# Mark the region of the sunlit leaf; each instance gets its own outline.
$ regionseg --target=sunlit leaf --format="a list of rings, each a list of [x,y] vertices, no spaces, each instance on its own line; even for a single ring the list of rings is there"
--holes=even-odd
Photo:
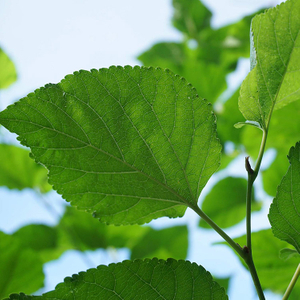
[[[3,89],[8,87],[17,80],[17,75],[15,67],[13,63],[4,51],[0,48],[0,89]]]
[[[187,207],[195,208],[200,193],[209,178],[219,166],[220,145],[216,137],[215,119],[210,105],[198,96],[195,90],[183,79],[166,70],[138,67],[112,67],[107,69],[77,72],[68,76],[58,84],[51,84],[36,91],[8,108],[0,114],[1,123],[12,131],[17,133],[22,144],[31,147],[32,155],[36,161],[46,166],[49,170],[49,179],[55,190],[79,209],[88,211],[104,222],[118,224],[141,224],[162,216],[177,217],[183,215]]]
[[[27,188],[39,188],[41,192],[47,192],[52,188],[47,182],[47,170],[43,167],[35,163],[29,156],[29,151],[19,147],[12,145],[0,144],[0,186],[5,186],[11,189],[17,189],[21,190]]]
[[[283,178],[278,188],[276,197],[271,205],[269,213],[269,218],[274,235],[280,239],[286,241],[295,247],[300,254],[300,182],[300,143],[297,143],[296,146],[291,148],[288,156],[290,164],[287,174]]]
[[[100,266],[96,269],[92,269],[67,278],[57,286],[55,290],[36,297],[34,299],[62,299],[66,300],[70,299],[75,300],[87,299],[87,294],[89,300],[98,299],[166,299],[175,300],[188,299],[219,300],[228,299],[223,288],[213,281],[211,275],[202,267],[187,261],[178,261],[171,259],[166,261],[155,259],[149,260],[144,260],[126,261],[116,264],[112,264],[108,266]],[[23,295],[11,295],[9,299],[33,299],[32,297],[27,297]]]
[[[280,108],[300,98],[300,61],[299,56],[300,52],[300,39],[298,35],[300,28],[300,2],[296,0],[288,0],[280,5],[256,16],[252,22],[253,45],[252,60],[252,68],[253,68],[243,83],[241,89],[241,94],[239,102],[240,109],[246,119],[250,121],[256,121],[264,128],[268,127],[269,123],[269,118],[274,106]]]
[[[43,286],[44,276],[42,267],[42,263],[34,251],[29,248],[24,247],[17,238],[0,232],[0,282],[0,299],[7,297],[10,293],[17,292],[33,293]]]
[[[202,210],[221,227],[224,228],[230,227],[238,223],[244,219],[246,215],[246,201],[247,181],[242,178],[227,177],[220,181],[215,185],[207,196],[206,196],[202,205]],[[259,210],[262,204],[253,199],[252,210],[255,211]],[[212,228],[202,219],[200,219],[199,227]]]

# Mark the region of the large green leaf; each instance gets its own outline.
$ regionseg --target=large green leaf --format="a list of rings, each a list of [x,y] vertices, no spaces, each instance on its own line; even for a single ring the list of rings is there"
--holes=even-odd
[[[42,262],[33,250],[24,246],[17,238],[0,232],[0,275],[0,299],[9,295],[10,293],[17,292],[33,293],[43,286],[44,276],[42,266]]]
[[[65,299],[79,300],[84,299],[125,299],[168,299],[172,300],[193,299],[214,300],[228,299],[223,288],[213,281],[211,275],[202,267],[187,261],[178,261],[171,259],[166,261],[155,259],[149,260],[144,260],[126,261],[116,264],[112,264],[108,266],[100,266],[96,269],[91,269],[73,276],[65,279],[64,283],[60,283],[54,291],[49,292],[37,297],[30,297],[23,295],[11,295],[9,299]]]
[[[52,188],[47,182],[47,170],[43,166],[36,164],[33,160],[29,158],[29,151],[13,145],[0,144],[0,186],[5,186],[11,189],[17,189],[21,190],[25,188],[39,188],[41,192],[47,192]]]
[[[242,178],[226,177],[226,178],[218,182],[213,188],[207,196],[206,196],[202,205],[202,210],[222,228],[230,227],[238,223],[244,219],[246,215],[246,201],[247,181]],[[261,203],[257,202],[253,197],[252,211],[258,211],[261,207]],[[202,219],[200,219],[199,226],[206,228],[212,228]]]
[[[274,106],[280,108],[291,102],[298,100],[300,96],[300,61],[299,57],[300,51],[300,38],[298,34],[300,29],[300,2],[297,0],[289,0],[276,7],[268,10],[264,13],[256,16],[252,22],[253,46],[251,71],[243,83],[241,89],[241,93],[239,103],[240,109],[244,116],[247,120],[258,122],[264,129],[269,126],[269,119]]]
[[[50,84],[34,92],[0,113],[0,122],[13,132],[17,133],[22,144],[31,147],[32,155],[35,160],[49,168],[49,179],[55,190],[79,209],[88,211],[104,222],[116,224],[141,224],[162,216],[177,217],[183,215],[187,207],[195,208],[201,191],[210,177],[219,166],[220,145],[216,135],[215,117],[209,104],[198,96],[195,89],[183,79],[167,70],[139,67],[132,68],[128,66],[88,71],[81,71],[68,76],[58,84]]]
[[[8,87],[17,80],[17,76],[15,67],[13,63],[10,59],[0,47],[0,89],[3,89]]]
[[[300,260],[300,256],[294,256],[287,260],[280,259],[280,251],[284,248],[290,247],[287,243],[274,238],[271,229],[267,230],[252,233],[252,242],[253,256],[258,275],[263,289],[268,289],[274,292],[283,294],[285,291],[293,275]],[[243,236],[234,240],[241,245],[246,245],[246,236]],[[296,284],[294,293],[298,292],[300,289]]]
[[[286,241],[295,247],[300,254],[300,143],[297,143],[296,146],[291,148],[288,157],[290,162],[290,166],[287,173],[283,178],[278,188],[276,197],[271,205],[269,213],[269,218],[274,235],[280,239]]]
[[[173,22],[174,26],[181,31],[187,34],[190,38],[197,39],[199,32],[204,28],[210,26],[210,21],[213,14],[198,0],[173,0],[173,4],[175,11],[174,10]]]

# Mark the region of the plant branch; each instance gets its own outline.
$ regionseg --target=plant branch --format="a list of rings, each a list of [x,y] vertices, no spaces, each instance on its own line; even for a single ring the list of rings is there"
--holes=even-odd
[[[298,278],[300,274],[300,264],[299,264],[293,276],[289,285],[286,290],[284,295],[283,296],[282,300],[287,300],[289,297],[291,293],[293,288],[295,285]]]
[[[244,259],[247,264],[253,280],[258,295],[261,300],[265,299],[263,291],[257,274],[253,259],[252,252],[251,229],[251,216],[252,194],[254,181],[256,180],[261,164],[263,156],[266,143],[268,130],[264,129],[260,148],[258,156],[254,170],[252,169],[249,161],[249,157],[246,157],[245,162],[245,167],[247,171],[248,175],[247,191],[246,198],[246,229],[247,245],[246,249],[247,255]]]

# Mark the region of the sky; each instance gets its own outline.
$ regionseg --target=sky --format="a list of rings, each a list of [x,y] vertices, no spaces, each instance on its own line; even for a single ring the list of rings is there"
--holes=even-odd
[[[96,69],[113,65],[133,65],[140,64],[136,57],[155,43],[163,41],[179,41],[183,36],[170,25],[173,11],[170,0],[109,0],[62,0],[43,1],[33,0],[1,0],[0,5],[0,45],[12,59],[17,67],[18,81],[8,89],[0,92],[0,110],[4,109],[8,104],[24,96],[47,83],[57,83],[66,75],[80,69]],[[9,192],[4,188],[0,188],[0,230],[10,233],[19,227],[32,222],[48,224],[53,224],[57,221],[45,207],[43,201],[50,202],[60,215],[63,211],[60,197],[53,192],[42,201],[31,191],[17,192]],[[233,278],[234,283],[244,287],[250,291],[251,281],[248,274],[241,266],[230,250],[222,246],[211,247],[209,243],[216,239],[216,235],[209,236],[204,232],[191,231],[190,241],[206,240],[200,249],[197,248],[197,243],[193,241],[189,254],[189,259],[201,263],[221,276],[236,274]],[[243,16],[254,12],[261,8],[275,5],[281,2],[272,0],[202,0],[214,13],[212,23],[213,27],[220,27],[238,20]],[[47,264],[45,271],[47,275],[45,291],[51,289],[66,276],[87,268],[76,252],[67,252],[61,260]],[[91,261],[103,263],[113,260],[115,254],[99,251],[90,255]],[[198,221],[189,211],[183,220],[171,220],[176,224],[189,221],[190,228],[195,227]],[[231,299],[242,299],[245,289],[231,291]],[[120,250],[116,255],[121,260],[128,257],[128,251]],[[248,72],[249,65],[247,60],[241,67],[240,73],[244,74]],[[170,226],[164,221],[153,222],[153,226]],[[230,258],[230,265],[224,263],[224,259],[214,259],[222,256]],[[15,135],[6,135],[7,141],[15,142]],[[236,84],[233,80],[242,80],[232,75],[230,84]],[[241,227],[238,231],[245,230]]]

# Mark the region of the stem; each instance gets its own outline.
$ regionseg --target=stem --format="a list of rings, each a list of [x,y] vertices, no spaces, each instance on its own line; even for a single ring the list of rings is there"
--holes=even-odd
[[[197,206],[191,208],[205,221],[224,239],[244,260],[245,258],[245,254],[244,250],[227,235],[217,224],[213,221]]]
[[[287,289],[282,299],[283,300],[287,300],[289,297],[295,284],[296,284],[296,282],[300,274],[300,264],[299,264],[295,272]]]
[[[249,157],[246,158],[245,164],[248,175],[247,191],[246,198],[246,222],[247,252],[247,257],[244,259],[247,264],[255,286],[259,299],[263,300],[265,299],[263,291],[257,274],[253,259],[252,253],[251,230],[251,214],[252,194],[253,186],[254,182],[257,177],[259,171],[263,156],[267,138],[267,133],[268,133],[267,129],[264,129],[263,132],[262,140],[258,156],[254,170],[251,167],[249,161]]]

